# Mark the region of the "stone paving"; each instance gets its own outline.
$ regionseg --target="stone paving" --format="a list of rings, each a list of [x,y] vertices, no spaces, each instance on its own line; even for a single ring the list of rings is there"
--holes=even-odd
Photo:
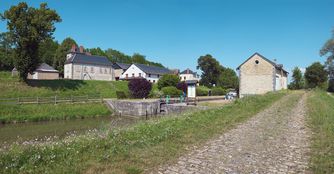
[[[306,94],[304,94],[298,102],[293,106],[288,107],[289,103],[290,95],[283,98],[275,103],[271,106],[250,119],[246,122],[227,132],[219,137],[208,142],[201,147],[195,149],[189,153],[179,158],[176,163],[160,167],[151,173],[164,173],[169,174],[180,173],[184,174],[193,173],[207,174],[212,173],[225,173],[229,174],[248,173],[308,173],[308,161],[310,130],[305,125],[305,106]]]

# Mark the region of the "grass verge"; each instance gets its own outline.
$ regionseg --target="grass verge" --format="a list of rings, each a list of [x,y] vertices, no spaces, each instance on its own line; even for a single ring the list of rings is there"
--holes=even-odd
[[[307,102],[308,112],[309,119],[308,122],[311,127],[313,131],[311,149],[311,168],[313,172],[321,174],[326,173],[334,173],[334,97],[330,96],[324,91],[317,90],[312,92],[309,97]]]
[[[34,104],[28,105],[30,104],[24,105],[0,105],[0,123],[22,122],[29,121],[41,121],[58,120],[65,119],[80,118],[102,116],[107,116],[111,114],[110,110],[102,103],[87,103],[81,104],[75,103],[77,104],[56,104],[58,105],[50,104],[44,104],[38,105]]]
[[[184,114],[177,117],[166,117],[159,120],[154,120],[147,122],[142,122],[130,128],[117,130],[111,130],[108,132],[101,132],[96,135],[90,135],[80,136],[46,145],[13,146],[9,151],[0,152],[0,173],[100,173],[104,172],[113,173],[139,173],[171,161],[179,156],[191,145],[200,144],[232,127],[238,123],[245,120],[269,106],[287,93],[271,93],[266,95],[249,97],[236,101],[232,104],[219,108],[203,111]]]

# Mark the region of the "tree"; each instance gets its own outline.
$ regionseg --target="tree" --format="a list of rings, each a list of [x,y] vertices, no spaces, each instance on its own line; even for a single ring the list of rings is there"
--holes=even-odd
[[[86,51],[91,53],[92,55],[103,56],[107,57],[106,53],[104,52],[106,51],[104,51],[99,47],[96,48],[86,49]]]
[[[42,62],[46,63],[52,66],[54,61],[54,58],[56,54],[57,49],[59,45],[58,42],[55,41],[50,38],[48,38],[40,43],[38,53],[39,58],[41,61]]]
[[[62,43],[59,46],[56,51],[55,57],[54,58],[53,65],[62,75],[64,72],[64,64],[66,60],[66,56],[69,51],[73,45],[77,46],[77,44],[72,38],[68,37],[69,38],[64,39]]]
[[[159,80],[157,86],[158,84],[158,89],[160,89],[160,90],[164,87],[166,87],[171,86],[176,87],[176,85],[177,85],[179,81],[179,77],[177,75],[171,74],[164,74]]]
[[[239,88],[239,82],[238,77],[236,73],[233,69],[229,68],[222,67],[221,73],[218,80],[218,86],[222,86],[223,87],[226,89],[230,88],[237,89]]]
[[[8,10],[7,10],[1,15],[4,20],[7,20],[7,26],[15,47],[15,66],[17,69],[22,80],[26,81],[28,73],[32,73],[40,63],[39,59],[38,54],[39,43],[46,39],[51,37],[55,29],[54,22],[60,22],[61,20],[60,16],[55,11],[48,8],[46,3],[41,3],[39,8],[28,7],[27,3],[21,1],[17,6],[13,6]]]
[[[5,33],[0,33],[0,70],[11,70],[14,66],[14,51],[12,47],[13,47],[12,40],[9,33],[3,32]]]
[[[145,79],[133,79],[128,83],[128,87],[131,94],[134,98],[146,98],[149,94],[152,88],[152,84]]]
[[[332,36],[324,45],[320,51],[320,55],[322,56],[326,56],[327,54],[327,59],[325,63],[325,67],[329,75],[329,82],[328,91],[333,92],[334,92],[334,29],[333,32]]]
[[[146,64],[147,62],[145,56],[142,55],[138,53],[134,53],[132,57],[132,61],[133,63]]]
[[[219,77],[222,71],[222,67],[216,59],[211,56],[211,55],[208,54],[204,56],[200,56],[198,60],[198,64],[197,69],[199,69],[203,72],[201,76],[201,84],[205,85],[206,86],[213,86],[214,83],[216,86],[219,80]]]
[[[301,70],[297,67],[296,66],[293,70],[292,78],[292,82],[289,85],[289,89],[302,89],[304,86],[303,74],[302,74]]]
[[[324,66],[319,62],[318,62],[313,63],[313,64],[306,68],[305,75],[305,79],[309,88],[312,88],[319,87],[326,82],[327,82],[327,75],[328,75],[326,71]]]
[[[105,51],[106,55],[109,59],[109,60],[113,62],[126,63],[132,63],[131,56],[126,55],[123,53],[117,50],[115,50],[110,48]]]

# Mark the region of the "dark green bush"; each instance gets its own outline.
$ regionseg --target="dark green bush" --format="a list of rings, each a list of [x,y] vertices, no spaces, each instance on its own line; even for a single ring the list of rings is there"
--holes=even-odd
[[[211,89],[212,93],[210,93],[214,96],[218,96],[225,95],[227,93],[226,90],[221,87],[215,87]]]
[[[164,95],[177,96],[178,96],[182,95],[182,91],[173,86],[170,86],[162,88],[161,92],[162,91]]]
[[[177,75],[171,74],[166,74],[162,76],[159,80],[157,84],[158,84],[158,88],[161,90],[163,87],[167,87],[171,86],[176,87],[179,81],[179,77]]]
[[[128,87],[132,96],[132,97],[137,98],[147,98],[152,88],[152,84],[145,79],[133,79],[128,83]]]
[[[207,87],[203,86],[197,86],[196,89],[196,95],[199,96],[208,96],[209,90],[211,90]]]

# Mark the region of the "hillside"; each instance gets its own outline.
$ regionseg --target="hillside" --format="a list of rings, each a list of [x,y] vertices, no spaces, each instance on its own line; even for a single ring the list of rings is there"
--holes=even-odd
[[[94,81],[72,80],[67,80],[63,79],[59,80],[31,80],[26,84],[19,81],[18,77],[12,77],[10,72],[0,72],[0,98],[25,97],[34,97],[38,96],[42,97],[53,96],[66,96],[73,95],[77,96],[82,95],[101,95],[105,98],[116,98],[116,91],[121,91],[128,92],[127,82],[121,81],[114,81],[110,82],[106,81]]]

